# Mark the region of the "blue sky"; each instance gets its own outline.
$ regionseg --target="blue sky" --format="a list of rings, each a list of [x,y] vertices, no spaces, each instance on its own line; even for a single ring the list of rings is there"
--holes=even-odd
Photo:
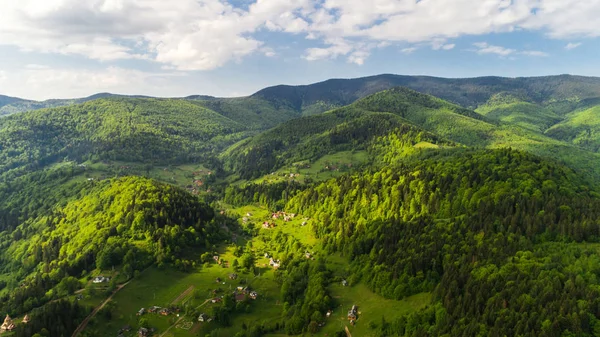
[[[600,77],[598,37],[600,33],[600,1],[562,0],[317,0],[238,0],[229,2],[221,0],[22,0],[0,2],[3,18],[0,22],[0,94],[36,99],[79,97],[101,92],[163,96],[182,96],[196,94],[231,96],[247,95],[267,86],[279,84],[306,84],[333,78],[348,78],[387,73],[449,77],[500,76],[536,76],[566,73]]]

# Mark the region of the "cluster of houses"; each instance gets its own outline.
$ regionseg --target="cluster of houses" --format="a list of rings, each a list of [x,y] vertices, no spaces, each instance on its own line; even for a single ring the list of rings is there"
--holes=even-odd
[[[263,221],[262,227],[266,229],[275,228],[276,226],[276,224],[272,222],[266,221],[264,223]]]
[[[241,301],[245,300],[246,295],[251,298],[251,299],[256,300],[259,294],[255,291],[250,291],[248,287],[240,286],[238,286],[235,292],[234,292],[236,300],[237,301]]]
[[[171,314],[172,310],[168,308],[164,308],[157,306],[153,306],[149,308],[148,309],[142,308],[138,311],[136,315],[140,316],[146,313],[146,312],[159,314],[163,316],[167,316]]]
[[[97,276],[91,281],[96,284],[108,282],[110,281],[110,278],[102,276]]]
[[[296,214],[291,213],[289,214],[285,212],[281,211],[279,211],[271,214],[273,215],[271,216],[273,220],[283,219],[286,222],[288,222],[295,218]]]
[[[13,330],[16,328],[16,324],[13,321],[11,317],[7,314],[3,323],[0,327],[0,333]],[[21,323],[26,324],[30,321],[30,317],[26,314],[22,320]]]
[[[354,325],[358,317],[358,309],[356,305],[353,305],[351,309],[348,312],[348,316],[347,314],[348,319],[350,322],[350,324]]]
[[[147,337],[151,335],[155,330],[154,328],[150,328],[150,329],[142,327],[138,330],[138,337]]]

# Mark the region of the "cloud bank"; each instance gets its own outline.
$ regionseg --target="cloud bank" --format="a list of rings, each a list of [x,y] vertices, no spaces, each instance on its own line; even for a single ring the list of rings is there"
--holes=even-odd
[[[254,0],[249,5],[238,7],[224,0],[28,0],[0,0],[0,44],[18,46],[21,50],[70,55],[78,55],[101,61],[140,59],[158,63],[169,69],[186,70],[211,70],[257,52],[273,58],[277,53],[267,43],[258,37],[264,32],[299,35],[318,44],[305,50],[303,58],[310,61],[344,57],[349,63],[364,64],[372,50],[394,44],[402,44],[405,53],[426,45],[435,50],[448,50],[454,48],[452,39],[466,35],[474,36],[523,30],[541,32],[554,39],[588,38],[600,36],[600,1],[562,0],[360,0],[320,0],[316,1]],[[517,51],[497,46],[477,46],[479,54],[509,55]],[[522,55],[545,56],[539,51],[524,51]],[[577,48],[577,44],[569,43],[565,49]]]

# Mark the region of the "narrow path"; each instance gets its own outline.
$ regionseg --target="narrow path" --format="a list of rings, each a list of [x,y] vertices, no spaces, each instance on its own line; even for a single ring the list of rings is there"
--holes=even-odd
[[[345,330],[347,337],[352,337],[352,336],[348,328],[348,326],[345,326]]]
[[[197,309],[203,306],[212,299],[208,299],[205,301],[197,307],[194,309]]]
[[[174,305],[178,304],[181,301],[193,291],[196,288],[192,285],[184,291],[176,298],[173,300],[171,304]]]
[[[167,329],[160,335],[158,336],[161,337],[162,337],[166,335],[170,329],[177,325],[185,316],[181,316],[176,322]]]
[[[119,286],[118,286],[108,298],[102,303],[92,311],[88,317],[86,317],[74,332],[71,337],[75,337],[79,335],[85,328],[91,319],[112,299],[114,295],[129,283],[129,281]]]

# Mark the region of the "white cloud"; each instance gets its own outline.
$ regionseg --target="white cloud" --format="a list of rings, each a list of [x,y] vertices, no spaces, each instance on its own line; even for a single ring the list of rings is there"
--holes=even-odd
[[[405,54],[411,54],[417,50],[419,49],[416,47],[409,47],[401,49],[401,52]]]
[[[0,44],[17,46],[23,50],[83,56],[105,62],[122,59],[146,59],[161,63],[168,68],[183,70],[206,70],[220,67],[231,61],[239,60],[252,53],[262,52],[265,44],[256,33],[260,31],[275,31],[285,34],[297,34],[325,46],[306,49],[305,58],[310,60],[347,56],[350,62],[364,63],[370,51],[382,44],[397,42],[416,44],[428,44],[435,50],[448,50],[455,47],[451,40],[464,35],[477,36],[521,30],[538,31],[557,39],[600,36],[600,1],[562,0],[371,0],[302,0],[294,1],[272,0],[253,0],[244,8],[236,7],[226,0],[7,0],[0,0]],[[488,46],[478,52],[510,56],[516,51]],[[576,44],[569,44],[566,49],[574,49]]]
[[[351,54],[348,58],[348,62],[353,63],[359,65],[363,65],[366,59],[370,56],[370,52],[366,51],[367,50],[363,50],[361,51],[356,51]]]
[[[261,51],[265,56],[269,57],[273,57],[277,56],[277,54],[272,48],[268,47],[263,47],[261,50]]]
[[[515,58],[511,56],[517,54],[534,57],[548,57],[549,55],[548,53],[540,51],[532,50],[519,51],[515,49],[508,48],[501,46],[491,45],[486,42],[479,42],[473,44],[477,49],[471,50],[481,55],[490,54],[497,55],[501,57],[509,57],[514,60]]]
[[[450,50],[454,48],[455,46],[455,44],[448,44],[446,43],[446,39],[434,39],[431,43],[431,48],[434,50]]]
[[[516,51],[515,49],[511,49],[500,46],[490,45],[488,43],[484,42],[479,42],[472,44],[478,49],[474,50],[474,51],[481,55],[486,54],[493,54],[501,56],[507,56],[515,53]]]
[[[540,51],[523,51],[519,53],[526,56],[539,57],[548,57],[549,55],[548,53]]]
[[[565,47],[566,50],[571,50],[577,48],[583,44],[581,43],[568,43]]]

